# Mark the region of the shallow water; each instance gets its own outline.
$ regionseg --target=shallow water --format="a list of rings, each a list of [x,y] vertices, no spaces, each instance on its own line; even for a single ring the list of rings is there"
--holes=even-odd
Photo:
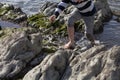
[[[6,27],[13,28],[20,28],[21,26],[17,24],[6,21],[1,21],[0,19],[0,24],[1,28],[8,28]]]
[[[102,33],[98,35],[97,36],[100,41],[104,43],[110,45],[108,44],[115,45],[119,45],[120,47],[120,23],[116,22],[113,18],[111,21],[105,24],[103,33]]]
[[[108,0],[108,3],[112,9],[115,9],[120,11],[120,0]]]
[[[38,13],[41,5],[43,5],[43,3],[47,2],[45,1],[50,1],[57,2],[61,0],[0,0],[1,3],[5,3],[14,5],[15,6],[20,7],[26,14],[30,15]]]

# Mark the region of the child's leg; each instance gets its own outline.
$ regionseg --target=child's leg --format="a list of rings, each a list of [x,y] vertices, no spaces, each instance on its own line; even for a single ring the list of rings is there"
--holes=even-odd
[[[85,25],[85,36],[90,40],[92,45],[96,44],[95,43],[95,39],[93,34],[94,22],[94,16],[91,16],[87,17],[83,17],[86,27]]]
[[[70,15],[67,22],[67,28],[69,41],[68,43],[64,45],[64,48],[67,49],[74,45],[74,24],[76,21],[81,19],[81,16],[78,10],[79,9],[75,9]]]

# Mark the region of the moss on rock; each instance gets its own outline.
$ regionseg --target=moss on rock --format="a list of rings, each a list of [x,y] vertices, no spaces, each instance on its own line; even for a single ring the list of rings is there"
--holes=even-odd
[[[40,28],[45,29],[44,34],[53,34],[65,36],[67,35],[67,28],[65,24],[61,24],[59,20],[57,20],[53,23],[50,23],[49,19],[48,18],[48,17],[41,13],[34,15],[28,18],[28,21],[29,25],[33,26],[31,27],[36,27],[42,29]],[[81,22],[77,22],[75,25],[76,30],[78,31],[78,29],[81,30],[83,30],[83,22],[79,21]]]
[[[36,33],[40,30],[34,29],[36,28],[32,28],[28,27],[30,28],[26,27],[21,27],[23,28],[6,28],[1,30],[0,33],[0,39],[4,38],[8,36],[10,36],[15,33],[18,32],[25,32],[29,34]]]
[[[9,11],[14,9],[15,8],[11,5],[5,4],[1,4],[0,9],[0,16],[4,15],[6,13]]]
[[[28,23],[25,24],[25,23],[27,16],[24,12],[22,12],[20,8],[15,7],[12,5],[6,4],[2,4],[1,2],[0,9],[0,16],[1,20],[8,21],[15,23],[21,24],[25,25]]]
[[[19,15],[17,14],[15,14],[15,12],[11,10],[10,9],[8,16],[5,18],[13,20],[14,19]]]
[[[34,15],[28,18],[29,25],[33,25],[31,26],[44,29],[47,29],[44,31],[48,31],[43,33],[52,34],[59,34],[66,33],[66,28],[65,24],[61,24],[60,25],[59,20],[57,20],[53,23],[50,23],[49,19],[48,18],[48,17],[41,13]]]
[[[0,8],[0,16],[1,16],[8,12],[8,9],[6,8]]]
[[[12,27],[11,29],[6,28],[8,29],[4,29],[0,31],[0,39],[6,37],[6,36],[10,36],[13,32],[13,31]]]
[[[42,52],[48,53],[47,54],[56,52],[57,50],[55,46],[52,46],[48,47],[42,48]]]

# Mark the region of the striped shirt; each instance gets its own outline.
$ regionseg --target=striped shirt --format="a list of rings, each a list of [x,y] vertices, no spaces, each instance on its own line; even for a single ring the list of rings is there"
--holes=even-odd
[[[77,7],[81,15],[86,16],[90,16],[94,15],[94,14],[96,11],[94,4],[92,0],[85,0],[80,2],[76,2],[76,0],[62,0],[58,5],[55,11],[55,14],[57,18],[59,15],[68,5],[70,3],[76,7],[76,9]]]

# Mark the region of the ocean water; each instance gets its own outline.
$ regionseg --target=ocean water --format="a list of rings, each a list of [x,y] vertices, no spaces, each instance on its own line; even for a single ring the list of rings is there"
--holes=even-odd
[[[109,8],[110,6],[111,10],[115,11],[120,12],[120,0],[108,0]]]
[[[6,3],[14,5],[18,7],[21,7],[24,12],[29,15],[31,15],[39,12],[40,6],[42,6],[44,2],[45,4],[46,1],[59,2],[62,0],[0,0],[1,3]],[[120,0],[108,0],[109,6],[110,4],[111,9],[119,10],[120,12]]]
[[[35,14],[39,12],[40,6],[42,6],[44,2],[45,3],[47,1],[58,2],[61,0],[0,0],[1,3],[5,3],[14,5],[15,6],[20,7],[26,14],[30,15]]]

